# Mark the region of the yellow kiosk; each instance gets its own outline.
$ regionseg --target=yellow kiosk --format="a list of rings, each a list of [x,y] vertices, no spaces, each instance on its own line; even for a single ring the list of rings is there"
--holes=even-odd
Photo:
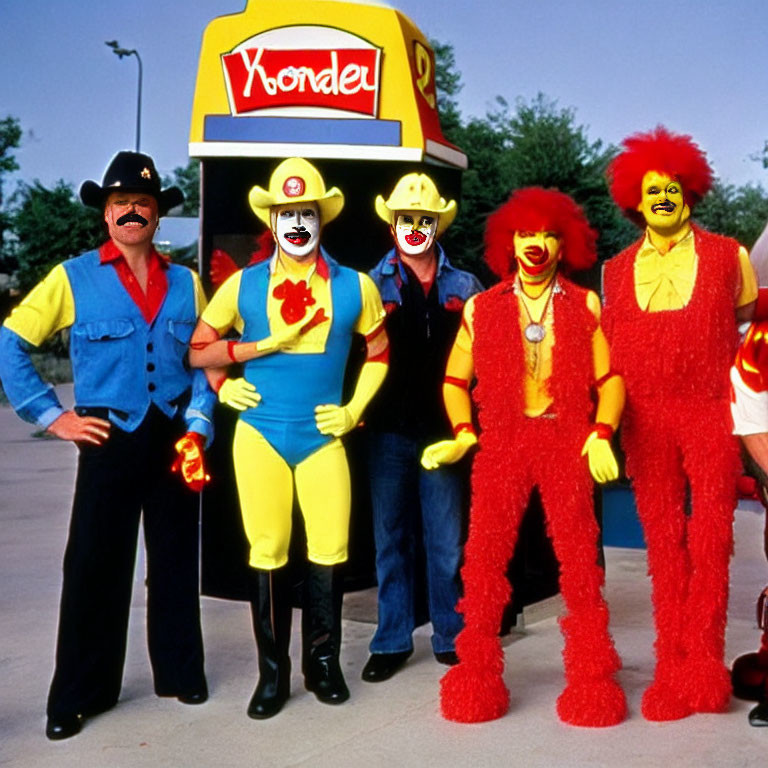
[[[459,198],[461,171],[467,167],[466,156],[442,136],[437,109],[434,54],[422,33],[401,12],[381,4],[350,3],[333,0],[249,0],[244,11],[212,20],[203,35],[191,123],[189,153],[202,162],[202,261],[205,266],[213,248],[223,248],[240,266],[251,252],[252,238],[259,230],[247,203],[247,192],[254,183],[267,178],[280,159],[296,155],[311,159],[330,184],[341,187],[347,202],[341,216],[323,235],[329,251],[341,262],[364,270],[372,266],[390,246],[388,232],[373,212],[374,195],[393,186],[401,175],[429,164],[429,172],[447,195]],[[351,225],[359,234],[361,225],[366,228],[365,237],[349,237]]]
[[[201,218],[200,269],[206,286],[211,289],[211,254],[226,254],[237,267],[249,263],[263,227],[248,206],[248,192],[255,183],[264,183],[281,159],[293,156],[307,157],[317,166],[329,184],[341,187],[347,201],[341,214],[323,233],[324,246],[339,262],[367,271],[392,247],[388,228],[376,215],[373,204],[376,194],[391,189],[402,174],[427,169],[447,198],[460,199],[461,172],[467,165],[466,156],[442,136],[437,109],[434,53],[423,35],[404,14],[383,4],[339,2],[335,0],[248,0],[244,11],[212,20],[203,35],[191,122],[189,154],[201,160]],[[230,458],[232,416],[221,412],[217,417],[217,437],[210,457],[212,484],[205,492],[203,506],[203,591],[212,596],[244,598],[244,576],[247,560]],[[347,567],[347,582],[366,586],[373,583],[373,551],[366,479],[362,474],[358,434],[346,438],[355,499],[350,536],[350,561]]]

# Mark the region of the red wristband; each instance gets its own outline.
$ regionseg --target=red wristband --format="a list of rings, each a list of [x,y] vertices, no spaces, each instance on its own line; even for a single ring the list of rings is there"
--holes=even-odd
[[[457,423],[453,428],[453,434],[455,439],[461,431],[466,431],[476,436],[474,428],[472,424],[467,422]]]
[[[602,439],[611,440],[613,436],[614,432],[614,428],[610,425],[605,423],[595,423],[593,431],[597,433],[597,438]]]
[[[240,342],[234,341],[227,341],[227,353],[232,362],[238,363],[239,361],[235,358],[234,353],[234,347]]]

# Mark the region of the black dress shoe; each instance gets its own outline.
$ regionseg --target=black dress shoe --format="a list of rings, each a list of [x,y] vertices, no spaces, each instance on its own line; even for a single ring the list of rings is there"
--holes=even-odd
[[[748,716],[749,725],[756,727],[768,726],[768,701],[764,700],[751,710]]]
[[[205,703],[208,699],[208,693],[207,689],[206,689],[186,694],[181,694],[177,696],[178,701],[184,704],[193,705],[197,705]]]
[[[372,653],[363,670],[361,676],[364,681],[371,682],[380,682],[388,679],[398,672],[412,654],[412,650],[394,653]]]
[[[48,717],[46,725],[46,735],[49,740],[61,740],[69,738],[76,735],[81,731],[82,725],[82,717],[79,715],[68,715],[59,717],[51,716]]]
[[[448,651],[444,652],[438,652],[434,654],[436,660],[440,663],[449,666],[454,666],[458,664],[459,660],[455,651]]]

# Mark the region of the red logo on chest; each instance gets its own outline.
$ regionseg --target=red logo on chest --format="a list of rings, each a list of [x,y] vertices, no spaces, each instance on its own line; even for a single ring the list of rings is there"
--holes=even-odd
[[[317,303],[311,291],[304,280],[295,283],[287,279],[274,288],[272,294],[274,298],[282,302],[280,309],[281,315],[285,323],[290,325],[300,321],[306,316],[308,307]]]

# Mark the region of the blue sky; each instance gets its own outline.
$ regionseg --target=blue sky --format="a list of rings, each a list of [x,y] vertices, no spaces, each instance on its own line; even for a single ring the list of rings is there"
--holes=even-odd
[[[768,136],[768,6],[764,0],[683,0],[666,4],[619,0],[401,0],[393,3],[416,23],[428,37],[453,44],[464,84],[459,103],[465,115],[483,115],[498,94],[511,102],[543,92],[561,106],[575,108],[577,121],[587,126],[590,138],[618,144],[627,134],[663,123],[674,130],[690,133],[708,154],[717,174],[730,184],[761,183],[768,188],[768,172],[748,157],[761,149]],[[136,58],[119,60],[103,43],[115,38],[125,47],[139,49],[144,65],[142,148],[154,156],[162,173],[186,163],[189,123],[200,41],[206,23],[218,15],[241,11],[246,0],[154,0],[150,3],[129,3],[103,0],[1,0],[0,11],[0,118],[9,114],[20,118],[25,134],[17,158],[22,168],[15,178],[51,184],[60,178],[77,185],[86,178],[99,180],[114,151],[135,146]]]

